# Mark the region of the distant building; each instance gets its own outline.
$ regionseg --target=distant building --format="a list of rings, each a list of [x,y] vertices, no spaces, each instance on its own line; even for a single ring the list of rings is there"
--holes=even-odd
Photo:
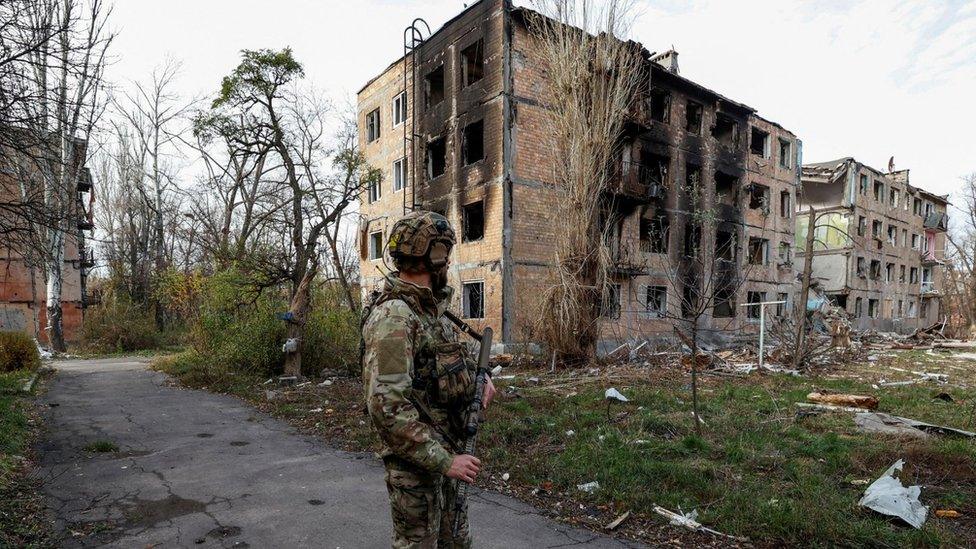
[[[845,310],[853,317],[855,330],[871,329],[907,333],[941,320],[940,299],[943,290],[947,220],[947,197],[933,194],[910,184],[908,170],[884,173],[848,157],[828,162],[803,165],[800,210],[797,219],[797,241],[800,246],[798,266],[803,260],[802,246],[807,233],[808,217],[804,212],[809,207],[816,208],[817,216],[813,262],[813,275],[831,301]]]
[[[42,241],[27,242],[25,238],[0,235],[0,331],[21,331],[38,338],[42,343],[46,343],[46,282],[43,264],[32,267],[25,257],[37,256],[37,250],[31,247],[42,245]],[[92,178],[88,168],[80,166],[77,187],[69,191],[71,201],[64,225],[67,229],[63,269],[62,307],[64,336],[66,341],[77,341],[80,337],[84,311],[88,304],[87,289],[87,274],[93,263],[93,254],[87,247],[87,234],[94,229],[91,209],[92,199]],[[18,203],[26,177],[28,185],[35,184],[40,176],[32,158],[25,154],[4,148],[0,153],[0,203]],[[26,230],[29,221],[38,224],[38,219],[11,219],[9,209],[5,209],[7,227],[16,226]],[[87,143],[77,142],[78,158],[85,158]],[[43,240],[43,228],[39,228],[39,237]]]
[[[395,220],[412,208],[443,212],[458,229],[459,236],[449,282],[459,290],[454,307],[475,324],[492,325],[502,345],[527,343],[549,280],[554,238],[552,167],[556,159],[544,132],[552,107],[547,102],[544,64],[525,21],[533,13],[503,0],[484,0],[473,4],[369,82],[358,93],[360,145],[369,163],[383,170],[383,180],[367,189],[362,197],[361,270],[364,292],[381,283],[384,266],[384,243]],[[725,263],[720,276],[742,276],[746,281],[733,292],[719,297],[703,319],[703,328],[731,335],[756,329],[759,308],[739,305],[766,300],[789,300],[795,280],[792,253],[796,190],[799,183],[801,143],[788,129],[759,117],[754,109],[678,75],[677,51],[655,56],[643,49],[650,81],[639,117],[628,122],[617,169],[618,180],[608,192],[613,206],[610,251],[615,262],[613,291],[600,326],[602,340],[609,342],[637,335],[672,334],[672,326],[661,313],[683,314],[679,306],[688,288],[674,287],[665,270],[680,262],[691,243]],[[693,179],[700,187],[705,210],[717,212],[716,233],[702,234],[686,223],[688,202],[684,189]],[[771,314],[785,314],[789,305],[781,305]]]

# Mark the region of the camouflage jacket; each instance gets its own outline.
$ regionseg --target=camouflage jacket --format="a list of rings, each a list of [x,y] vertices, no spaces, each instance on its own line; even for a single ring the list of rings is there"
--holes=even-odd
[[[430,289],[402,281],[395,274],[388,276],[383,292],[374,296],[364,312],[363,335],[363,374],[366,406],[373,425],[384,445],[383,456],[395,456],[425,470],[445,473],[453,460],[449,448],[461,442],[464,410],[473,397],[476,364],[465,346],[458,341],[458,333],[443,315],[452,294],[449,287],[435,295]]]

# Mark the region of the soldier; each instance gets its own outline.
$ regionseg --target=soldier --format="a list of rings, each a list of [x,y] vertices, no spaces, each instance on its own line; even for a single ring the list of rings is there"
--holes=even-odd
[[[373,294],[363,311],[363,368],[366,406],[373,424],[384,444],[383,454],[394,527],[393,548],[447,548],[471,546],[466,507],[463,511],[458,538],[453,536],[455,494],[458,481],[473,483],[482,465],[476,457],[462,453],[464,411],[474,398],[476,363],[443,315],[454,290],[447,285],[447,271],[455,234],[446,218],[434,212],[416,211],[401,218],[392,228],[387,248],[398,272],[388,275],[384,289]],[[482,396],[486,407],[496,390],[488,379]]]

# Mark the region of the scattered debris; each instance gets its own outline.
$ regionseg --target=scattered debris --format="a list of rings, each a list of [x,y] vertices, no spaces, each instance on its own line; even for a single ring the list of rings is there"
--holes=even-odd
[[[608,524],[605,527],[606,530],[613,530],[617,528],[621,524],[630,516],[631,512],[630,509]]]
[[[933,396],[933,399],[936,399],[941,400],[945,402],[952,402],[953,400],[952,396],[948,393],[944,392],[939,392]]]
[[[600,489],[600,484],[596,481],[592,481],[584,484],[577,485],[577,489],[584,492],[591,494],[595,492]]]
[[[322,382],[323,383],[318,384],[319,387],[323,387],[332,385],[333,383],[333,381],[329,379],[327,379]]]
[[[863,412],[855,415],[854,421],[862,431],[896,435],[908,436],[916,438],[926,438],[932,434],[937,434],[951,436],[960,436],[970,438],[976,437],[976,433],[944,426],[934,425],[910,419],[877,412]]]
[[[869,395],[835,394],[817,392],[813,392],[807,395],[808,400],[815,403],[846,407],[861,408],[871,410],[876,410],[879,403],[877,398]]]
[[[491,371],[490,373],[492,377],[498,376],[501,372],[502,370],[502,366],[500,365],[496,365]]]
[[[309,413],[319,413],[324,411],[324,409],[322,408],[315,408],[309,410]]]
[[[570,437],[575,435],[576,434],[574,430],[567,430],[565,433],[566,436]]]
[[[808,411],[808,413],[833,412],[848,412],[859,413],[864,412],[864,408],[858,408],[820,404],[816,404],[797,402],[795,405]]]
[[[940,509],[935,511],[935,515],[940,518],[958,518],[962,516],[962,514],[956,510]]]
[[[506,472],[501,477],[502,480],[506,482],[510,479],[510,474]]]
[[[928,508],[919,502],[920,486],[905,487],[894,475],[902,469],[904,464],[904,460],[898,460],[879,478],[872,483],[866,490],[864,495],[858,503],[862,506],[867,507],[882,514],[899,517],[913,527],[920,529],[926,520]]]
[[[653,508],[656,513],[669,519],[670,524],[677,526],[682,526],[694,531],[705,532],[744,543],[749,541],[748,538],[725,534],[704,526],[696,521],[698,514],[696,509],[686,514],[675,513],[655,504]]]
[[[629,402],[629,399],[622,394],[615,388],[608,388],[605,392],[605,399],[610,400],[616,400],[622,402]]]

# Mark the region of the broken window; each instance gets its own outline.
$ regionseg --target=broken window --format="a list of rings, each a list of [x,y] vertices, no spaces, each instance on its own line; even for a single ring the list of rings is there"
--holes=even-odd
[[[483,200],[472,203],[462,207],[462,225],[463,229],[462,238],[462,242],[468,242],[480,240],[484,237],[484,227],[485,221],[484,204]]]
[[[427,143],[426,152],[426,168],[428,181],[444,174],[446,170],[446,137],[439,137]]]
[[[903,247],[908,245],[908,236],[907,229],[903,228],[901,232],[901,242]]]
[[[735,207],[738,203],[737,197],[738,193],[738,178],[716,170],[714,175],[716,194],[715,200],[717,204],[722,204]]]
[[[909,273],[909,283],[914,284],[918,283],[918,268],[916,267],[911,267]]]
[[[889,198],[890,206],[897,209],[898,204],[898,200],[900,195],[899,191],[895,188],[889,188]]]
[[[405,157],[394,161],[392,168],[393,178],[393,191],[396,192],[401,190],[405,187],[407,176],[407,160]]]
[[[775,311],[776,317],[782,318],[786,317],[788,308],[788,293],[777,293],[776,301],[782,302],[776,304],[776,308]]]
[[[367,187],[368,203],[372,203],[377,201],[381,196],[381,178],[374,178],[368,183]]]
[[[867,222],[866,217],[862,216],[858,217],[857,236],[863,236],[866,234]]]
[[[732,118],[727,115],[717,112],[715,125],[712,129],[712,136],[721,144],[727,147],[734,149],[738,148],[739,136],[739,132],[738,123]]]
[[[891,283],[894,279],[894,275],[895,263],[887,263],[885,267],[885,282]]]
[[[407,112],[406,91],[399,93],[394,99],[392,108],[393,122],[394,128],[406,120]]]
[[[883,182],[875,180],[874,185],[874,197],[877,202],[882,202],[884,198],[884,186]]]
[[[484,159],[484,126],[483,119],[468,125],[463,129],[462,157],[464,165],[469,165]]]
[[[656,122],[669,123],[670,108],[671,102],[671,93],[667,90],[660,88],[651,88],[649,102],[651,119]]]
[[[910,318],[915,318],[917,313],[915,301],[910,300],[908,303],[908,307],[907,316]]]
[[[475,282],[466,282],[462,284],[462,304],[464,317],[470,319],[477,319],[484,318],[484,281],[477,281]]]
[[[663,286],[647,286],[645,294],[645,312],[652,316],[662,317],[666,315],[667,295],[667,287]]]
[[[669,229],[669,220],[666,214],[660,214],[652,219],[640,218],[639,237],[639,241],[640,251],[648,253],[667,253],[668,247]]]
[[[791,155],[792,157],[792,144],[789,140],[779,139],[779,166],[785,168],[790,168],[792,165]]]
[[[721,231],[717,231],[715,239],[715,259],[725,261],[734,262],[736,257],[736,236],[734,232]]]
[[[906,266],[904,265],[900,265],[899,268],[899,283],[905,283],[906,281]]]
[[[755,127],[751,127],[750,150],[751,154],[765,158],[769,156],[769,151],[768,144],[769,136],[768,132],[763,131]]]
[[[428,73],[424,78],[425,100],[425,107],[428,108],[439,104],[445,97],[445,77],[444,68],[443,64]]]
[[[778,254],[779,260],[780,265],[787,265],[792,263],[791,252],[792,251],[790,243],[782,240],[779,244]]]
[[[465,87],[470,85],[482,79],[484,75],[484,46],[483,39],[479,39],[478,41],[461,51],[461,58],[462,80]]]
[[[901,318],[903,314],[903,300],[898,300],[896,314],[897,318]]]
[[[877,299],[868,299],[868,316],[872,318],[878,318],[879,314],[879,306],[878,308],[879,303]]]
[[[918,234],[913,233],[911,236],[911,245],[912,249],[918,250],[920,246],[920,235]]]
[[[748,262],[752,265],[763,265],[767,264],[768,258],[768,240],[756,237],[750,237],[748,247]]]
[[[869,181],[867,175],[861,174],[860,176],[859,185],[860,195],[867,195],[869,187]]]
[[[688,101],[686,107],[686,115],[685,128],[687,132],[700,136],[703,116],[703,105],[692,101]]]
[[[780,213],[781,217],[786,218],[790,218],[792,213],[792,202],[791,193],[788,191],[781,191],[780,196]]]
[[[382,258],[383,250],[383,236],[381,231],[380,231],[370,233],[369,238],[369,258],[372,260],[377,260]]]
[[[365,122],[366,130],[366,139],[368,143],[374,141],[380,137],[380,110],[377,108],[367,114]]]
[[[760,314],[761,302],[765,301],[765,292],[748,291],[747,294],[747,303],[750,304],[746,307],[747,313],[747,318],[754,319],[760,319]]]
[[[864,257],[856,257],[856,275],[860,277],[865,277],[866,275],[865,266],[866,262]]]
[[[881,278],[881,260],[871,260],[870,265],[870,278],[876,280]]]
[[[913,214],[917,215],[921,215],[922,203],[921,199],[917,198],[915,198],[913,202]]]
[[[761,209],[768,213],[769,203],[769,188],[764,185],[753,183],[749,189],[749,209]]]
[[[668,176],[671,160],[669,156],[642,151],[640,156],[641,166],[640,183],[647,186],[649,191],[653,195],[657,192],[659,197],[663,196],[663,190],[668,181]],[[653,187],[656,185],[660,187],[656,191]]]
[[[876,239],[880,240],[882,237],[883,223],[879,220],[874,220],[872,223],[872,236]]]
[[[860,296],[855,299],[854,312],[854,316],[858,318],[862,316],[863,312],[863,300]]]
[[[924,319],[928,317],[929,301],[928,299],[924,299],[921,301],[920,308],[919,317]]]
[[[929,267],[923,267],[922,272],[922,278],[921,283],[923,292],[930,291],[934,290],[934,283],[932,277],[932,269]]]
[[[720,284],[713,296],[713,316],[717,318],[731,318],[735,316],[735,296],[731,284]]]
[[[612,283],[607,286],[603,297],[601,311],[601,316],[617,320],[620,316],[621,306],[620,302],[621,292],[620,284]]]
[[[684,256],[691,258],[698,257],[700,249],[701,233],[701,226],[696,224],[689,223],[687,226],[687,230],[684,243]]]
[[[903,206],[905,211],[908,211],[911,203],[911,196],[908,190],[906,190],[904,194]]]
[[[887,229],[887,235],[888,243],[892,245],[897,245],[897,229],[895,226],[889,225]]]

